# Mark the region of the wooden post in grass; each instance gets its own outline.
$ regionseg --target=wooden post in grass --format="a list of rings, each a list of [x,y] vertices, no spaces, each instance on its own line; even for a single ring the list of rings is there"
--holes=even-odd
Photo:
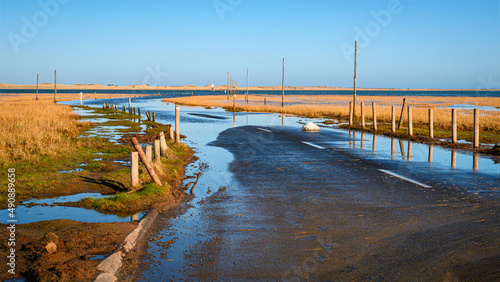
[[[404,113],[404,109],[406,104],[406,98],[404,98],[403,101],[403,105],[402,107],[400,116],[398,124],[398,129],[399,129],[401,125],[402,119]]]
[[[129,109],[129,114],[132,114],[131,103],[131,97],[127,97],[130,99],[128,99]]]
[[[137,108],[133,107],[133,114],[136,115],[136,109]]]
[[[353,124],[353,102],[349,102],[349,126],[352,126]]]
[[[146,156],[147,160],[151,163],[153,161],[152,154],[152,145],[146,145]]]
[[[138,113],[139,117],[141,115],[141,111],[139,106],[138,108]]]
[[[166,141],[164,132],[160,132],[159,134],[160,140],[160,146],[161,154],[164,156],[166,156],[166,153],[168,149]]]
[[[117,105],[115,105],[115,111],[117,111]]]
[[[411,136],[413,135],[413,131],[412,116],[412,109],[409,105],[407,108],[408,116],[408,135]]]
[[[364,103],[362,102],[360,103],[361,117],[361,126],[363,130],[365,126],[365,120],[364,107]]]
[[[175,105],[175,143],[180,143],[180,107],[179,105]]]
[[[264,100],[264,105],[267,105],[267,102],[265,97]]]
[[[80,105],[82,106],[82,97],[83,93],[81,91],[79,94]]]
[[[145,165],[149,174],[153,180],[157,185],[162,186],[162,184],[160,180],[154,170],[151,164],[147,159],[139,143],[135,137],[133,137],[132,136],[131,141],[138,152],[139,156],[141,159],[141,160]]]
[[[160,145],[160,140],[156,139],[158,140],[154,140],[154,146],[155,158],[154,158],[157,163],[160,161],[161,150]]]
[[[373,130],[376,131],[377,131],[377,123],[376,110],[376,106],[375,102],[372,102],[372,106],[373,118]]]
[[[156,116],[155,112],[153,112],[152,119],[153,122],[155,122],[155,116]]]
[[[174,133],[174,129],[171,125],[169,128],[169,139],[173,141],[175,138]]]
[[[452,109],[452,143],[457,143],[457,116],[456,109]]]
[[[123,107],[122,111],[125,112],[126,112],[126,108],[124,104]]]
[[[355,117],[356,99],[356,88],[357,70],[357,41],[355,41],[355,48],[354,65],[354,78],[353,95],[353,107],[352,112],[353,110],[353,117]]]
[[[150,111],[148,111],[146,112],[146,116],[149,122],[150,121],[151,121]]]
[[[55,69],[54,71],[54,102],[56,103],[57,87],[57,74]]]
[[[233,94],[233,112],[235,109],[235,102],[236,96],[237,95]]]
[[[105,103],[103,103],[103,111],[105,108]]]
[[[479,121],[479,109],[474,109],[474,131],[473,146],[474,148],[478,148],[480,143],[479,142]]]
[[[139,163],[138,152],[131,152],[131,186],[133,187],[137,187],[139,184]]]
[[[393,106],[391,106],[391,132],[394,133],[396,132],[395,121],[395,107]]]
[[[38,96],[39,82],[39,74],[37,74],[37,78],[36,93],[36,100],[38,101],[39,100]]]
[[[285,60],[283,57],[283,64],[282,79],[282,107],[284,107],[284,83],[285,67]]]
[[[434,134],[433,119],[433,109],[429,109],[429,136],[430,138],[434,138]]]

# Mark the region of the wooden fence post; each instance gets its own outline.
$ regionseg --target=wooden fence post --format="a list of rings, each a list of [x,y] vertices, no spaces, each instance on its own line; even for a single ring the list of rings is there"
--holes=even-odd
[[[376,131],[377,131],[377,125],[376,108],[376,103],[374,102],[372,102],[372,106],[373,120],[373,130]]]
[[[392,133],[395,133],[396,132],[395,121],[395,108],[393,105],[391,108],[391,129]]]
[[[169,137],[171,141],[172,139],[172,142],[175,138],[174,133],[174,129],[171,125],[169,128]]]
[[[159,163],[160,161],[161,150],[160,149],[160,140],[154,140],[154,144],[155,158],[155,162]]]
[[[400,128],[402,121],[404,110],[406,103],[406,98],[404,98],[403,101],[403,105],[402,107],[400,116],[398,124],[398,129]]]
[[[141,115],[141,111],[139,106],[138,108],[138,113],[139,117]]]
[[[138,152],[131,152],[131,186],[133,187],[137,187],[139,184],[139,171],[138,166],[139,168]]]
[[[474,109],[474,133],[473,146],[474,148],[478,148],[480,144],[479,139],[479,133],[480,129],[479,120],[479,109]]]
[[[133,114],[136,115],[136,109],[137,108],[133,107]]]
[[[434,134],[433,119],[433,109],[429,109],[428,111],[429,119],[429,136],[430,138],[434,138]]]
[[[36,94],[36,100],[39,100],[38,96],[39,82],[39,74],[37,74],[37,79]]]
[[[123,110],[122,108],[123,112],[126,112],[126,108],[124,104],[123,106]]]
[[[159,135],[160,139],[160,143],[161,153],[163,156],[166,156],[167,149],[168,149],[165,137],[164,132],[160,132]]]
[[[351,102],[349,102],[349,126],[352,126],[353,124],[353,103]]]
[[[453,143],[457,143],[457,116],[456,109],[452,109],[452,141]]]
[[[177,105],[175,107],[175,143],[180,143],[180,107],[181,106]]]
[[[54,102],[58,102],[56,101],[57,89],[57,77],[56,70],[54,70]]]
[[[156,116],[155,112],[153,112],[152,119],[153,122],[155,122],[155,116]]]
[[[157,185],[162,186],[162,184],[160,180],[156,174],[151,164],[147,159],[139,143],[135,137],[133,137],[132,136],[131,141],[138,152],[142,162],[144,163],[147,169],[149,174],[153,180]]]
[[[153,161],[152,152],[152,146],[150,145],[146,145],[146,156],[147,160],[151,163]]]
[[[408,133],[411,137],[413,135],[413,131],[412,116],[412,109],[409,105],[407,108],[408,116]]]
[[[130,99],[128,99],[129,109],[129,114],[132,114],[131,103],[131,97],[127,97]]]
[[[365,126],[365,120],[364,107],[364,103],[362,102],[360,103],[361,117],[361,126],[363,130]]]

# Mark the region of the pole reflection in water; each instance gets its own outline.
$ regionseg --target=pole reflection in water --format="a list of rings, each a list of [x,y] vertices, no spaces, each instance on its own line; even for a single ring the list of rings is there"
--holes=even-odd
[[[353,147],[353,141],[352,143],[353,135],[353,131],[351,130],[349,130],[349,140],[350,138],[349,144],[349,148],[352,149]]]
[[[376,149],[376,143],[377,135],[373,135],[373,142],[372,149],[375,153]]]
[[[355,146],[356,143],[355,140],[356,136],[356,132],[354,130],[353,132],[353,143],[352,147],[355,148],[356,148],[356,144]]]
[[[284,114],[282,114],[282,126],[284,126]]]
[[[456,164],[457,152],[456,150],[452,150],[451,157],[451,164],[452,168],[456,168]]]
[[[405,155],[403,141],[400,139],[399,141],[400,149],[403,160],[405,159]]]
[[[408,141],[408,153],[407,160],[410,161],[411,161],[412,157],[412,151],[413,143],[412,141]]]
[[[433,145],[429,145],[429,151],[428,158],[428,162],[433,162]]]
[[[364,149],[364,141],[365,135],[364,131],[361,135],[361,149]]]
[[[473,155],[473,168],[476,172],[478,170],[479,156],[480,155],[476,153],[474,154]]]
[[[395,138],[391,138],[391,159],[395,159]]]

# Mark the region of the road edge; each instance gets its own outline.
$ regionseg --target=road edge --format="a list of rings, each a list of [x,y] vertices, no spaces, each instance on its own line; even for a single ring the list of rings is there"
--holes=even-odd
[[[116,251],[108,257],[101,262],[97,267],[97,272],[99,272],[93,282],[113,282],[119,279],[115,276],[118,271],[122,265],[122,261],[127,254],[129,252],[135,247],[138,242],[150,228],[158,215],[158,211],[157,208],[152,208],[141,220],[136,228],[130,233],[129,233],[120,246],[119,250]]]

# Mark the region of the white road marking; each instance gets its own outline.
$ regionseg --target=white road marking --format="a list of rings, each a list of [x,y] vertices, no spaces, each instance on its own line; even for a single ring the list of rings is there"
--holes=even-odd
[[[397,174],[390,171],[385,170],[383,169],[379,169],[379,170],[388,174],[399,178],[412,183],[416,184],[425,188],[433,188],[430,186],[422,183],[405,177]]]
[[[318,145],[316,145],[312,143],[304,141],[300,141],[303,143],[310,146],[317,148],[322,150],[325,149],[325,148]]]
[[[257,129],[268,132],[272,133],[273,132],[267,129],[259,128],[258,128]]]

